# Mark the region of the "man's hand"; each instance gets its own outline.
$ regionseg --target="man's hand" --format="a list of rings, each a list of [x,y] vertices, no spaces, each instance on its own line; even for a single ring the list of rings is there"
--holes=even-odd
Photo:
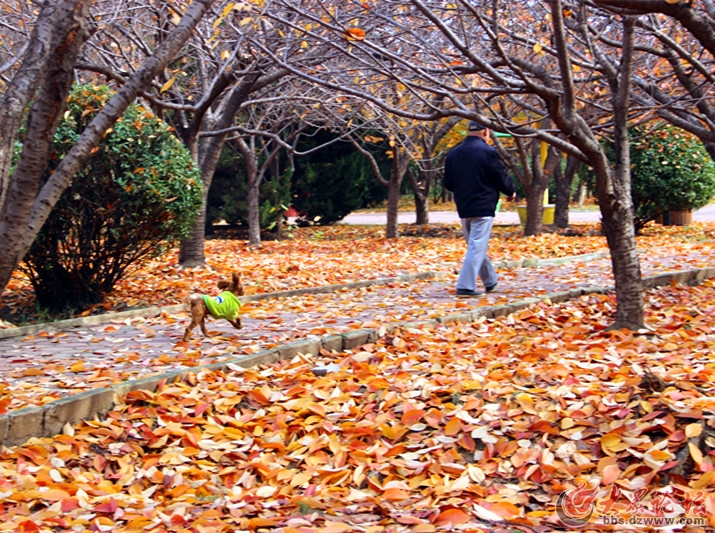
[[[510,196],[509,196],[505,199],[509,202],[512,202],[516,201],[516,197],[517,197],[516,193],[515,193]]]

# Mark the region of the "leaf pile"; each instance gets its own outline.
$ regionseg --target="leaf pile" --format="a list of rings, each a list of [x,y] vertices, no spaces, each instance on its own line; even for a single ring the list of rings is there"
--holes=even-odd
[[[89,531],[207,533],[253,531],[280,533],[405,532],[460,531],[478,532],[565,531],[554,513],[559,494],[587,482],[599,484],[601,497],[659,488],[697,502],[696,512],[714,526],[715,364],[712,318],[715,314],[715,285],[709,282],[699,287],[667,287],[647,292],[647,321],[653,329],[635,333],[608,330],[612,297],[592,295],[558,305],[539,304],[508,317],[428,330],[400,329],[356,350],[227,373],[200,372],[187,383],[166,384],[156,393],[132,392],[105,419],[76,424],[54,439],[38,439],[0,453],[0,531],[27,532]],[[608,503],[627,514],[630,498]],[[327,375],[310,372],[317,365],[329,365]]]

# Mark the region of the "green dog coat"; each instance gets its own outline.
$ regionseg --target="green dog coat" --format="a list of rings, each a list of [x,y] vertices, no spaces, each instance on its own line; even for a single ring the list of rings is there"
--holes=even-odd
[[[213,297],[214,298],[204,295],[203,297],[209,312],[214,318],[218,319],[223,318],[232,321],[237,318],[241,305],[241,301],[232,293],[228,291],[224,291],[220,295]]]

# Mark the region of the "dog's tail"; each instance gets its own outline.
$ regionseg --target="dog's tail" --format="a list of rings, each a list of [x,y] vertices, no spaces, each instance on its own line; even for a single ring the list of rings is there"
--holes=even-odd
[[[189,308],[193,307],[198,304],[203,302],[203,295],[196,293],[190,295],[188,302]]]

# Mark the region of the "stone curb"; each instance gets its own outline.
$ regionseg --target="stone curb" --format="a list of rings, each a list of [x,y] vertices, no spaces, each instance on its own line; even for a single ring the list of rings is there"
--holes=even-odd
[[[300,355],[318,355],[321,349],[336,352],[353,349],[367,343],[374,342],[380,337],[399,328],[420,329],[435,328],[438,324],[469,323],[484,317],[491,318],[505,316],[540,302],[559,303],[588,294],[612,292],[614,287],[591,287],[552,293],[503,305],[479,308],[473,310],[423,321],[397,323],[375,329],[364,329],[322,337],[314,336],[250,355],[234,358],[228,361],[179,370],[121,383],[109,388],[96,389],[51,402],[41,407],[31,406],[0,416],[0,445],[9,446],[19,445],[34,437],[46,437],[60,433],[64,425],[104,414],[113,408],[119,398],[131,391],[138,390],[154,391],[163,383],[181,381],[189,374],[204,371],[226,371],[232,366],[247,368],[258,365],[273,363]],[[664,273],[644,279],[644,287],[649,288],[676,283],[687,285],[697,285],[708,279],[715,278],[715,266],[700,269]]]

